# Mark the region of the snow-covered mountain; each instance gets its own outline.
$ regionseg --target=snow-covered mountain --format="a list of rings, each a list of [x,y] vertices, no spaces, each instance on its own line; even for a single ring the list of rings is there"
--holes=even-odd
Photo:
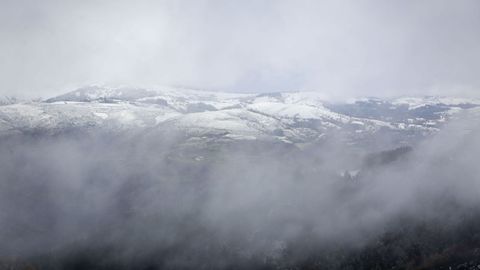
[[[88,86],[69,93],[38,102],[23,102],[0,106],[0,135],[41,132],[54,133],[69,129],[101,129],[116,132],[145,128],[150,131],[172,129],[183,132],[190,138],[225,140],[265,140],[296,144],[319,142],[331,136],[351,145],[360,142],[378,142],[379,138],[386,138],[396,144],[401,144],[435,133],[447,121],[461,112],[479,111],[480,100],[438,97],[418,97],[390,99],[367,98],[341,103],[329,103],[322,100],[321,95],[314,92],[302,92],[255,94],[239,94],[210,92],[166,87],[155,89],[131,88],[123,87],[117,88]]]
[[[6,96],[0,96],[0,106],[4,105],[8,105],[18,103],[19,101],[16,97]]]

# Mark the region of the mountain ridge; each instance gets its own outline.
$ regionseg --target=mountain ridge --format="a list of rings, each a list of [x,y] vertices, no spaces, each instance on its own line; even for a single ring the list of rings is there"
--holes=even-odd
[[[15,134],[27,132],[59,132],[66,128],[107,129],[114,132],[120,132],[141,128],[160,129],[166,126],[185,132],[187,136],[199,138],[222,134],[225,140],[272,140],[287,143],[312,143],[330,137],[343,137],[345,143],[354,144],[365,140],[373,142],[387,133],[396,146],[405,144],[435,133],[447,122],[462,112],[475,111],[480,105],[480,101],[475,99],[436,97],[406,97],[394,99],[364,98],[334,103],[325,101],[322,94],[315,92],[287,92],[247,94],[212,92],[170,87],[149,89],[145,88],[87,86],[64,94],[41,101],[21,102],[0,106],[0,134]]]

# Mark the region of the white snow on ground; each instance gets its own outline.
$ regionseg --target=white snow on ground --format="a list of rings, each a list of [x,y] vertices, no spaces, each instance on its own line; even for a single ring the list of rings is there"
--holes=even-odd
[[[42,130],[72,126],[70,127],[96,126],[100,127],[105,126],[116,128],[128,128],[150,126],[157,124],[158,118],[163,116],[166,120],[168,115],[174,114],[170,109],[165,109],[146,107],[140,107],[128,104],[114,104],[92,103],[40,103],[18,104],[3,106],[0,110],[0,133],[4,133],[13,130],[42,129]]]
[[[328,119],[343,122],[348,122],[350,119],[350,117],[344,116],[333,112],[323,107],[324,106],[316,107],[311,105],[299,104],[292,103],[288,104],[276,102],[257,102],[259,103],[254,103],[247,106],[248,109],[275,117],[286,118],[314,119]]]
[[[237,135],[250,136],[261,136],[273,132],[277,128],[281,127],[282,124],[277,120],[273,118],[240,109],[230,109],[232,110],[214,111],[204,112],[187,114],[171,119],[177,127],[189,130],[193,130],[206,132],[213,129],[219,131],[223,131]]]
[[[322,138],[327,130],[340,130],[344,127],[350,127],[352,133],[363,134],[374,133],[384,129],[406,131],[436,131],[438,125],[463,111],[476,111],[463,109],[458,105],[473,104],[480,104],[480,100],[439,97],[406,97],[389,100],[371,98],[350,100],[351,103],[361,100],[373,102],[390,102],[391,106],[408,106],[413,109],[428,105],[444,104],[448,106],[448,110],[439,114],[438,120],[410,119],[395,123],[372,119],[353,117],[335,112],[325,107],[322,94],[314,92],[302,92],[259,94],[236,94],[200,91],[180,88],[164,87],[149,89],[126,87],[117,88],[96,86],[91,86],[74,91],[43,102],[18,103],[0,106],[0,134],[36,129],[44,130],[68,127],[98,127],[122,130],[140,127],[161,127],[165,123],[191,133],[205,134],[210,132],[234,139],[257,139],[263,137],[274,137],[283,141],[300,139]]]
[[[108,118],[108,114],[99,112],[94,112],[94,116],[95,115],[105,120],[106,119]]]
[[[436,105],[441,104],[453,106],[457,106],[467,104],[473,104],[480,105],[480,100],[476,99],[459,98],[449,97],[435,97],[430,96],[426,97],[405,97],[397,98],[390,101],[394,105],[408,105],[411,110],[429,105]]]

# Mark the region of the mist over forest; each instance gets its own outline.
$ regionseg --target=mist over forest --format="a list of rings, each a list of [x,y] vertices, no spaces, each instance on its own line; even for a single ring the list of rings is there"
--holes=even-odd
[[[445,262],[437,257],[454,262],[457,257],[445,254],[456,248],[468,250],[461,255],[479,258],[476,247],[480,244],[479,169],[476,158],[480,152],[479,129],[461,120],[452,123],[436,136],[413,147],[404,147],[381,152],[371,152],[328,141],[302,150],[291,145],[267,142],[235,142],[215,147],[200,147],[182,146],[183,134],[176,132],[136,132],[113,134],[94,130],[85,132],[63,132],[54,136],[37,133],[3,138],[0,143],[0,170],[2,174],[0,193],[0,255],[5,265],[29,265],[37,269],[286,269],[320,266],[324,269],[384,269],[392,267],[415,269]]]
[[[480,12],[480,0],[321,0],[83,0],[0,0],[0,270],[174,270],[181,269],[227,270],[480,270]]]

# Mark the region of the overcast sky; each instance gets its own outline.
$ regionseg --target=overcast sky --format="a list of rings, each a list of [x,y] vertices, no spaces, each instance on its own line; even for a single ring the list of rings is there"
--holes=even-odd
[[[332,98],[359,96],[418,95],[434,94],[480,96],[480,1],[472,0],[358,1],[281,1],[244,0],[206,1],[201,0],[181,1],[134,1],[0,0],[0,95],[44,97],[61,93],[86,84],[124,84],[138,86],[165,85],[178,85],[218,91],[263,92],[297,90],[319,91]]]

